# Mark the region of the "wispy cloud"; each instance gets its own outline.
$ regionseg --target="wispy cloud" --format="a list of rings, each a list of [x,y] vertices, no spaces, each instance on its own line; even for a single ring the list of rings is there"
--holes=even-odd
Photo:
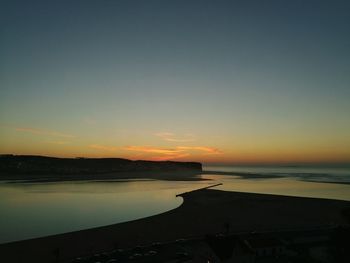
[[[159,132],[161,133],[156,133],[155,136],[159,137],[164,140],[166,141],[175,142],[190,142],[195,141],[195,136],[192,134],[186,134],[182,136],[177,136],[176,134],[169,132]]]
[[[124,148],[124,149],[132,151],[143,152],[150,153],[154,153],[168,155],[172,155],[177,153],[180,151],[177,149],[173,149],[159,148],[147,146],[128,146]]]
[[[118,150],[118,148],[113,146],[109,146],[97,144],[93,144],[88,146],[91,148],[97,150],[107,151],[110,152],[114,152]]]
[[[221,154],[221,151],[219,149],[211,147],[197,146],[192,147],[182,146],[178,146],[177,148],[182,150],[199,151],[206,152],[204,153],[211,154]]]
[[[38,135],[49,136],[54,137],[69,138],[73,138],[76,136],[72,136],[74,135],[59,132],[50,130],[46,130],[33,128],[23,127],[15,127],[14,129],[19,132],[24,132],[33,134]]]
[[[148,146],[128,146],[124,148],[126,150],[147,153],[155,154],[158,155],[152,158],[155,160],[167,160],[180,158],[188,156],[192,153],[195,152],[205,154],[218,154],[222,153],[218,149],[210,147],[200,146],[192,146],[194,147],[186,146],[177,146],[173,148],[163,148]]]

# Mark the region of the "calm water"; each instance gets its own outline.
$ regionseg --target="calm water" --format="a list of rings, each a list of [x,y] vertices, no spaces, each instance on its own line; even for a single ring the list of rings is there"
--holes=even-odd
[[[271,179],[243,179],[237,176],[227,175],[208,175],[204,173],[201,177],[214,180],[212,181],[181,182],[152,180],[134,181],[120,181],[100,182],[96,181],[80,182],[34,183],[0,183],[0,243],[61,233],[127,221],[136,219],[164,212],[179,206],[182,202],[182,198],[175,198],[176,194],[217,183],[222,181],[223,185],[216,188],[221,190],[277,194],[350,200],[350,185],[309,182],[304,181],[299,177],[287,176],[283,178]],[[237,167],[215,167],[215,170],[228,171],[237,170]],[[242,168],[247,172],[261,173],[262,169],[253,171],[246,168]],[[319,175],[319,170],[314,173]]]
[[[309,166],[205,166],[204,170],[208,171],[235,172],[239,173],[256,174],[263,176],[268,175],[274,175],[297,179],[307,181],[334,182],[350,183],[350,163],[349,165],[335,166],[336,165],[330,166],[331,165]]]
[[[350,165],[336,166],[326,166],[321,166],[234,166],[205,166],[203,170],[208,171],[231,172],[233,175],[203,175],[204,178],[214,179],[223,183],[223,185],[216,188],[222,190],[274,194],[308,197],[324,198],[344,200],[350,201]],[[253,180],[252,178],[246,179],[238,175],[234,177],[234,172],[246,174],[262,175],[260,179],[258,175]],[[276,175],[281,178],[264,178],[269,175]],[[328,182],[339,182],[337,183],[326,183]]]
[[[147,181],[101,182],[92,181],[82,182],[37,183],[33,184],[21,183],[0,183],[0,243],[37,237],[78,230],[132,220],[161,213],[179,206],[182,202],[182,197],[175,198],[176,194],[194,189],[201,185],[206,186],[209,182],[179,182],[147,180]]]

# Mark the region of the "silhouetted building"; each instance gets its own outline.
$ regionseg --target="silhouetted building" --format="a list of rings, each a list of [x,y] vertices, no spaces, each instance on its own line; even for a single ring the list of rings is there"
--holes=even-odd
[[[278,256],[282,255],[286,253],[286,247],[284,242],[283,242],[279,239],[271,237],[258,237],[254,238],[250,238],[244,241],[248,247],[252,250],[257,257],[272,256]]]

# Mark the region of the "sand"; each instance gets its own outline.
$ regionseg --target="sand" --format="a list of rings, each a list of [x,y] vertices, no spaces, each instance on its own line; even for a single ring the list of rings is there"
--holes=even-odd
[[[59,251],[61,261],[65,262],[75,257],[99,252],[116,248],[125,248],[149,244],[153,242],[164,242],[184,238],[199,237],[209,234],[225,232],[228,226],[231,233],[278,230],[296,230],[300,228],[326,226],[339,224],[343,225],[348,223],[342,215],[343,209],[350,209],[350,202],[344,201],[271,195],[221,191],[208,189],[181,194],[185,201],[180,207],[161,214],[138,220],[91,229],[22,241],[0,245],[0,258],[2,262],[56,262],[57,251]]]

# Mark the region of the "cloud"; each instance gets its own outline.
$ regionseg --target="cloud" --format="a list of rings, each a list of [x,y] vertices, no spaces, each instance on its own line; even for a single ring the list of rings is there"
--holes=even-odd
[[[74,135],[59,132],[50,130],[46,130],[33,128],[23,127],[15,127],[14,129],[19,132],[25,132],[37,135],[41,135],[54,137],[69,138],[73,138],[76,136],[72,136]]]
[[[167,155],[171,155],[175,154],[179,152],[179,150],[175,149],[170,149],[160,148],[145,146],[128,146],[124,148],[124,149],[132,151],[144,152],[149,153],[154,153]]]
[[[93,144],[88,146],[93,149],[105,151],[114,152],[118,150],[118,148],[113,146],[108,146],[96,144]]]
[[[149,146],[128,146],[124,148],[126,150],[146,153],[157,154],[157,156],[152,158],[155,160],[167,160],[180,158],[188,156],[193,152],[199,152],[203,154],[218,154],[222,153],[218,149],[210,147],[200,146],[188,147],[190,146],[177,146],[173,148],[161,148]]]
[[[159,137],[164,140],[166,141],[175,142],[190,142],[195,141],[195,138],[193,134],[186,134],[182,136],[177,136],[173,133],[167,132],[159,132],[161,133],[156,133],[155,136]]]
[[[182,146],[178,146],[179,149],[185,150],[196,151],[200,151],[204,152],[208,154],[221,154],[221,151],[219,149],[210,147],[196,146],[192,147]]]

